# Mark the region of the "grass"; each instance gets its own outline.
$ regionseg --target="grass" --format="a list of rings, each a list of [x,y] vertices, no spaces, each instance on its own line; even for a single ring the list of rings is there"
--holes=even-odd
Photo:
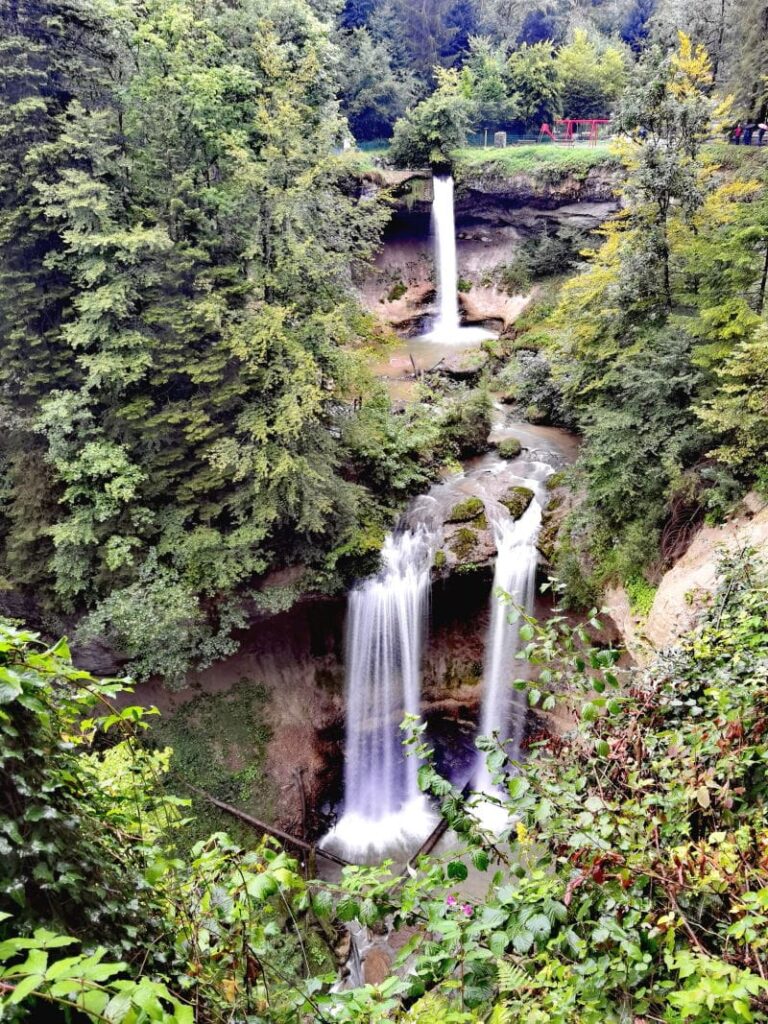
[[[462,148],[455,153],[456,168],[458,172],[477,171],[514,175],[520,173],[526,173],[545,178],[552,170],[560,174],[572,172],[584,173],[594,166],[617,163],[617,158],[613,155],[610,143],[604,143],[594,147],[584,146],[567,147],[554,144],[527,144],[498,149]]]

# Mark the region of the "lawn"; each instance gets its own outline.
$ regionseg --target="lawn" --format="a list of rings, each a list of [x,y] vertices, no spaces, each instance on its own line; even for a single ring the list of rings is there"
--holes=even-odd
[[[513,175],[519,173],[534,174],[552,169],[564,172],[573,171],[584,171],[594,166],[616,162],[617,158],[613,155],[610,143],[602,143],[594,147],[577,145],[572,147],[551,143],[514,145],[503,149],[464,148],[455,152],[456,169]]]

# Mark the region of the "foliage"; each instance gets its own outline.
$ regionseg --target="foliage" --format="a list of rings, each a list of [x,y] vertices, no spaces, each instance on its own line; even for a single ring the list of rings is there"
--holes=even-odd
[[[389,866],[346,868],[339,882],[304,881],[294,860],[267,844],[246,853],[221,834],[197,844],[185,860],[163,849],[164,825],[133,826],[101,851],[100,872],[132,863],[133,898],[146,930],[157,919],[151,968],[118,938],[105,947],[68,956],[73,939],[31,922],[26,934],[7,916],[0,951],[0,1007],[33,1011],[45,999],[79,1007],[88,1019],[213,1024],[250,1015],[280,1022],[306,1018],[355,1024],[390,1021],[609,1020],[626,1016],[706,1023],[762,1020],[768,999],[765,971],[765,895],[768,889],[765,753],[768,581],[767,568],[747,554],[724,563],[721,589],[696,630],[646,669],[621,679],[616,666],[618,651],[592,644],[586,628],[558,610],[542,625],[513,609],[532,679],[514,684],[532,706],[552,711],[563,700],[575,720],[569,731],[537,742],[521,765],[497,736],[481,740],[495,788],[466,798],[437,775],[421,738],[423,726],[409,725],[420,766],[419,784],[437,799],[460,844],[442,857],[426,858],[402,876]],[[338,991],[329,946],[337,926],[353,920],[364,927],[408,930],[392,976],[380,985]],[[32,637],[6,627],[3,636],[25,682],[5,689],[4,715],[26,713],[27,695],[47,704],[56,691],[67,714],[81,706],[83,689],[53,691],[51,675],[87,684],[88,700],[98,699],[99,684],[70,668],[63,649],[37,652]],[[125,766],[108,770],[109,785],[81,790],[82,811],[115,823],[147,801],[157,784],[153,774],[123,770],[144,755],[130,731],[117,747]],[[39,826],[53,835],[68,793],[59,784],[46,791]],[[84,736],[141,720],[138,709],[81,724]],[[80,745],[60,752],[74,773],[89,772],[94,756]],[[498,805],[505,824],[499,837],[484,827],[489,805]],[[72,731],[72,718],[55,721],[46,712],[44,729]],[[60,886],[79,893],[84,881],[69,877]],[[472,873],[472,897],[464,886]]]
[[[610,115],[622,91],[626,77],[626,57],[623,51],[610,45],[600,46],[595,44],[584,30],[577,30],[571,42],[559,50],[557,56],[557,75],[560,89],[562,109],[565,116],[579,118],[606,117]]]
[[[390,155],[396,165],[403,167],[419,167],[427,165],[443,167],[451,163],[451,152],[465,143],[473,111],[472,102],[461,77],[454,71],[438,71],[438,85],[434,93],[411,110],[395,124]]]
[[[351,349],[375,330],[350,297],[353,274],[373,250],[386,214],[380,202],[356,199],[346,163],[331,154],[346,130],[335,104],[330,14],[301,0],[192,5],[185,0],[155,0],[147,6],[93,5],[86,0],[45,0],[45,4],[2,4],[3,50],[19,72],[0,76],[0,119],[9,131],[0,168],[0,280],[3,351],[0,522],[2,578],[34,595],[47,612],[87,614],[82,636],[106,638],[132,659],[136,674],[180,678],[190,664],[204,665],[232,650],[231,631],[242,619],[242,595],[272,567],[295,562],[326,573],[329,556],[390,510],[408,487],[397,479],[391,492],[360,492],[344,426],[357,412],[362,377]],[[387,410],[380,411],[381,432],[399,433]],[[360,36],[360,59],[376,60]]]

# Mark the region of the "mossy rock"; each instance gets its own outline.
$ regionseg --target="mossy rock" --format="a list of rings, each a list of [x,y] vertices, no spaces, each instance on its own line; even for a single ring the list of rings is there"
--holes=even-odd
[[[558,471],[547,478],[545,485],[547,491],[552,492],[565,485],[566,481],[566,475],[564,471]]]
[[[444,568],[446,564],[447,558],[446,552],[440,548],[435,554],[434,558],[433,565],[435,569],[440,569]]]
[[[529,405],[525,411],[525,417],[528,422],[535,425],[546,425],[548,422],[548,414],[536,405]]]
[[[466,527],[461,527],[450,541],[450,548],[453,553],[460,562],[467,561],[474,552],[478,543],[478,534],[473,530]]]
[[[511,486],[499,500],[509,511],[513,519],[520,519],[529,507],[535,496],[533,491],[526,487],[522,486]]]
[[[554,565],[563,516],[559,514],[564,504],[563,495],[553,494],[543,512],[542,523],[537,542],[537,548],[549,565]]]
[[[446,520],[447,523],[466,523],[474,520],[484,513],[484,503],[480,498],[472,496],[455,505],[451,510]]]
[[[515,438],[508,438],[499,442],[497,449],[498,453],[503,459],[512,460],[518,458],[521,454],[523,449],[520,441]]]

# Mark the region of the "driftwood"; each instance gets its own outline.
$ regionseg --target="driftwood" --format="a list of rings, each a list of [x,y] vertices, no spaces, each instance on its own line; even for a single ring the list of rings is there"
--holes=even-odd
[[[308,853],[312,858],[318,856],[344,867],[351,863],[304,840],[290,834],[274,826],[269,825],[231,805],[219,800],[206,792],[188,783],[184,783],[187,788],[220,809],[242,821],[250,827],[273,836]]]

